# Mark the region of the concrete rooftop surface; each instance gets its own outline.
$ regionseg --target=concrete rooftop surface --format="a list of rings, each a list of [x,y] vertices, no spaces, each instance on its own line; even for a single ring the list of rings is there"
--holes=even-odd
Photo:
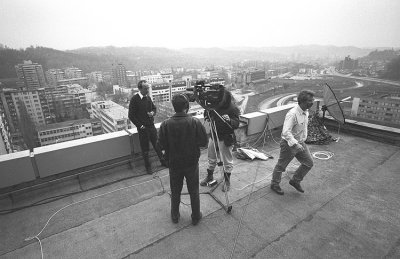
[[[272,170],[276,163],[279,153],[279,146],[273,142],[266,143],[264,150],[275,158],[265,161],[257,160],[253,161],[235,160],[232,178],[232,188],[229,195],[233,208],[229,215],[208,193],[210,187],[200,187],[203,218],[196,227],[191,224],[189,195],[182,195],[181,216],[179,224],[172,224],[170,217],[170,205],[168,169],[160,169],[154,176],[147,175],[131,178],[132,171],[141,169],[118,168],[59,181],[42,188],[18,193],[0,199],[0,210],[4,210],[29,205],[48,198],[49,203],[26,208],[0,217],[0,258],[42,258],[38,239],[24,240],[37,234],[48,224],[38,236],[42,245],[44,258],[231,258],[267,258],[400,258],[400,147],[386,144],[350,135],[341,135],[340,140],[328,145],[309,145],[311,151],[331,151],[335,155],[328,160],[315,160],[315,165],[302,183],[305,193],[301,194],[288,184],[288,179],[284,178],[281,185],[286,194],[280,197],[269,189]],[[200,179],[206,175],[206,150],[203,150],[200,163]],[[225,204],[225,198],[219,185],[213,193]],[[299,163],[294,159],[287,171],[292,172]],[[93,187],[115,181],[98,189]],[[52,200],[55,195],[58,199]]]

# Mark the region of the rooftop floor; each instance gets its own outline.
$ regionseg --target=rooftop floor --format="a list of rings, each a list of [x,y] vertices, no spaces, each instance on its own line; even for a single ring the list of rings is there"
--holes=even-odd
[[[283,179],[281,186],[285,192],[284,196],[275,195],[268,186],[279,152],[278,144],[268,142],[264,149],[275,158],[267,161],[250,161],[236,160],[232,180],[232,189],[229,196],[233,206],[231,214],[227,214],[209,194],[201,194],[201,208],[204,219],[196,226],[191,226],[189,195],[182,196],[181,217],[179,224],[173,224],[170,219],[170,205],[168,191],[168,169],[158,171],[155,179],[148,175],[118,181],[132,175],[130,169],[113,170],[87,175],[54,184],[49,187],[22,193],[0,199],[0,210],[28,205],[48,197],[76,192],[76,194],[42,205],[28,208],[9,214],[0,216],[0,258],[42,258],[38,240],[23,241],[28,237],[38,234],[52,215],[63,207],[68,206],[56,214],[39,236],[43,247],[44,258],[229,258],[236,242],[233,258],[384,258],[400,258],[400,147],[394,146],[349,135],[342,135],[339,142],[324,146],[310,145],[310,151],[334,151],[334,156],[328,160],[315,160],[315,165],[303,182],[304,194],[298,192]],[[202,152],[200,164],[201,179],[206,174],[206,151]],[[225,197],[218,187],[213,193],[225,204]],[[117,181],[102,188],[87,190],[93,187],[111,181]],[[289,166],[289,172],[299,164],[294,160]],[[207,192],[210,187],[200,187],[200,191]],[[67,205],[84,200],[86,201],[69,206]]]

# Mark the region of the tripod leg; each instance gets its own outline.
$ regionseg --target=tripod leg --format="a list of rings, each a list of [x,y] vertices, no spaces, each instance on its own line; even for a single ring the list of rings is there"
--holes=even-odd
[[[226,182],[227,176],[225,176],[226,173],[225,166],[222,160],[222,150],[219,146],[218,151],[219,149],[219,166],[221,163],[222,167],[222,171],[221,175],[223,178],[223,188],[226,188]],[[214,142],[214,146],[219,145],[219,139],[216,128],[215,121],[211,120],[210,119],[212,131],[216,132],[215,133],[215,138],[212,133],[212,138]],[[228,212],[226,213],[230,213],[232,209],[232,205],[230,205],[229,197],[228,194],[228,190],[227,190],[224,192],[226,201],[226,206],[224,209]]]

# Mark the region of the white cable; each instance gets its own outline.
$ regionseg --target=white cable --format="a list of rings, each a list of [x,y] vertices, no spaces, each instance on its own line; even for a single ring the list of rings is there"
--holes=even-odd
[[[79,201],[69,204],[65,206],[58,210],[54,213],[52,215],[47,221],[45,225],[39,233],[33,236],[29,237],[26,238],[25,241],[29,241],[33,239],[37,239],[39,242],[41,250],[41,257],[42,259],[44,258],[42,246],[41,241],[38,236],[42,233],[49,223],[52,218],[59,212],[73,205],[75,205],[93,199],[109,194],[126,189],[138,186],[143,184],[148,183],[155,180],[157,178],[154,178],[154,179],[137,184],[132,185],[125,187],[120,188],[115,190],[104,193],[105,194],[96,195],[92,197]],[[160,177],[158,175],[157,177],[161,182],[161,178],[165,177],[169,176],[168,175]],[[165,188],[162,185],[163,189]]]
[[[246,214],[247,208],[248,205],[254,188],[256,179],[258,174],[259,168],[260,165],[258,164],[256,171],[256,172],[252,186],[251,190],[249,195],[244,209],[243,208],[243,212],[239,221],[239,223],[234,240],[234,245],[231,251],[231,253],[229,259],[232,259],[233,257],[234,252],[237,244],[237,242],[239,235],[241,227],[243,220],[244,215]]]
[[[243,190],[251,185],[259,183],[265,180],[269,179],[269,177],[273,174],[271,173],[269,174],[265,177],[255,182],[253,182],[249,184],[246,185],[240,189],[236,188],[233,187],[234,190],[242,191]]]
[[[322,160],[327,160],[334,156],[334,153],[333,152],[325,151],[315,151],[317,152],[313,152],[312,155],[314,158]]]

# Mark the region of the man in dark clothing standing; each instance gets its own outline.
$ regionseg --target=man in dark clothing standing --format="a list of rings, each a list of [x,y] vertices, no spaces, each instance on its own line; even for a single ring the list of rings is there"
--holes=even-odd
[[[189,103],[187,97],[182,94],[173,95],[172,104],[176,113],[170,118],[161,124],[159,134],[159,145],[165,152],[166,159],[168,160],[171,192],[171,218],[174,223],[178,223],[180,215],[179,210],[180,200],[183,183],[183,178],[186,178],[187,187],[190,195],[192,212],[192,224],[197,225],[202,216],[200,209],[199,186],[199,168],[198,163],[200,155],[200,147],[206,146],[208,141],[205,128],[198,119],[187,115],[189,108]]]
[[[162,166],[166,166],[165,160],[163,158],[161,150],[157,146],[157,131],[154,125],[154,117],[156,112],[156,108],[149,95],[148,96],[150,86],[145,80],[141,80],[138,84],[139,93],[136,94],[131,98],[129,106],[129,118],[132,122],[137,128],[139,134],[140,146],[141,148],[146,170],[148,174],[152,174],[151,165],[149,159],[149,141],[150,141],[158,156],[160,160]]]
[[[222,191],[230,191],[230,178],[233,168],[233,156],[232,154],[233,146],[236,140],[234,130],[238,128],[240,111],[236,105],[232,102],[232,94],[227,90],[223,88],[223,95],[222,100],[215,110],[207,110],[203,113],[206,120],[210,120],[210,116],[215,123],[216,129],[217,132],[212,131],[215,142],[217,142],[216,132],[219,140],[218,144],[213,141],[209,141],[208,150],[208,162],[207,177],[199,184],[202,186],[206,186],[208,182],[213,181],[213,173],[217,163],[217,157],[221,156],[220,158],[223,163],[224,173],[224,183],[222,186]]]

